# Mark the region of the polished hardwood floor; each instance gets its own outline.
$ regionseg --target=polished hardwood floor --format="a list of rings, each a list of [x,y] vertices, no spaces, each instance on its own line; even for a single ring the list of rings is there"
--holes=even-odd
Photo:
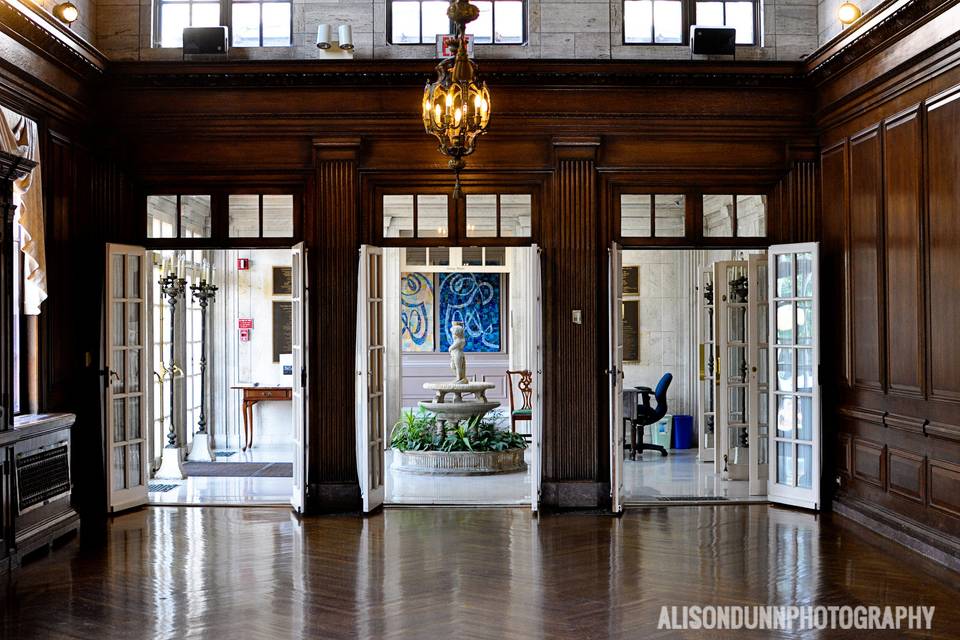
[[[392,509],[371,517],[333,516],[298,519],[283,508],[147,508],[113,518],[101,540],[90,532],[25,565],[9,584],[0,609],[2,638],[152,639],[369,638],[485,639],[715,637],[866,637],[862,630],[809,633],[656,631],[660,606],[718,604],[935,605],[934,631],[925,637],[956,638],[960,627],[960,578],[842,518],[761,506],[676,507],[629,511],[621,518],[584,514],[545,515],[536,520],[525,509]],[[882,632],[868,637],[906,637]]]

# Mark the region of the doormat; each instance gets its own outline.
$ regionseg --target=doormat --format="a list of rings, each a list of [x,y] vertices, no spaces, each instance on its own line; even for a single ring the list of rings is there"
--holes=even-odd
[[[183,467],[185,475],[197,477],[287,477],[292,478],[293,474],[292,463],[284,462],[265,462],[261,463],[243,462],[232,463],[228,462],[184,462]]]
[[[214,453],[215,457],[219,458],[224,457],[230,457],[236,455],[237,451],[215,451]]]
[[[150,483],[148,486],[148,491],[160,493],[170,491],[176,489],[180,485],[174,484]]]
[[[655,500],[662,502],[684,502],[697,501],[701,502],[716,501],[729,501],[729,498],[720,496],[707,496],[703,497],[697,496],[671,496],[667,497],[656,497]]]

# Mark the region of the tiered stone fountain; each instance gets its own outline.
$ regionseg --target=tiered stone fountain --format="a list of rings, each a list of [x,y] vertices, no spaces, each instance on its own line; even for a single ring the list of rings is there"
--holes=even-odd
[[[435,392],[433,401],[419,401],[419,407],[436,414],[438,435],[455,426],[457,422],[485,415],[500,406],[499,402],[488,401],[485,393],[496,386],[492,383],[468,381],[466,370],[464,327],[458,323],[454,323],[451,329],[452,341],[449,351],[451,358],[451,368],[455,374],[455,380],[451,382],[424,383],[423,389]],[[504,451],[457,451],[453,452],[431,451],[397,451],[395,466],[397,470],[414,473],[444,475],[481,475],[503,473],[526,470],[523,449],[509,449]]]

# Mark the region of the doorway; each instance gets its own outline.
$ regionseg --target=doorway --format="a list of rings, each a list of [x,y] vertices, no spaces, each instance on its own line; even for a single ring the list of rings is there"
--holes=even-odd
[[[358,452],[366,509],[373,509],[381,497],[384,505],[472,505],[535,506],[539,498],[540,351],[539,252],[536,247],[500,247],[365,247],[361,257],[361,299],[359,306],[358,349],[358,405],[363,409],[358,418]],[[420,441],[410,439],[408,434],[433,416],[419,405],[432,401],[434,393],[423,386],[452,380],[450,329],[456,322],[464,328],[468,381],[487,384],[486,400],[500,405],[482,417],[490,432],[523,449],[521,465],[496,474],[487,469],[467,469],[453,473],[415,468],[407,452],[423,447],[431,451],[448,449],[432,435]],[[455,443],[449,451],[467,453],[475,448],[467,442]],[[466,420],[449,429],[469,428]],[[433,424],[427,431],[431,434],[440,427]]]

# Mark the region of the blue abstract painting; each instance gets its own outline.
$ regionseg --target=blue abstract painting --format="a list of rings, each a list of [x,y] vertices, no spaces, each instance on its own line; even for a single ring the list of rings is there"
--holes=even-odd
[[[432,274],[416,273],[402,273],[401,278],[400,294],[401,298],[401,342],[403,351],[424,352],[432,352],[435,346],[434,329],[434,291]]]
[[[451,340],[449,330],[455,321],[464,324],[466,341],[465,352],[498,352],[502,349],[501,316],[501,275],[496,273],[439,273],[438,278],[438,291],[437,298],[439,306],[438,329],[440,351],[448,351]]]

